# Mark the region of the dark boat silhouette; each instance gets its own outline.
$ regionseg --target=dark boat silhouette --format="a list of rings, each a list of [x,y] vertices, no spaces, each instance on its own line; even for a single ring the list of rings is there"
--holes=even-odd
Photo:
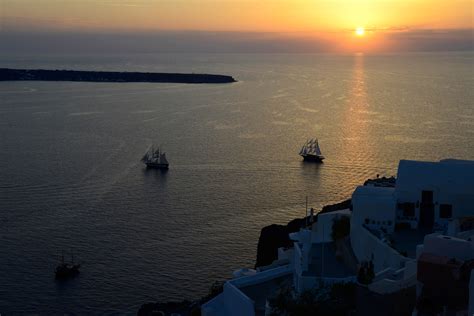
[[[322,163],[325,158],[322,154],[320,149],[319,144],[317,139],[311,139],[306,142],[301,149],[299,153],[299,155],[303,157],[304,161]]]
[[[77,276],[80,272],[79,269],[81,265],[79,264],[75,264],[74,261],[74,257],[75,256],[71,255],[71,262],[69,263],[65,262],[64,257],[64,253],[61,257],[61,263],[56,267],[55,274],[56,279],[64,279]]]
[[[166,157],[166,153],[162,151],[159,146],[156,150],[152,145],[147,151],[141,160],[145,163],[148,168],[162,169],[167,170],[169,167],[169,163]]]

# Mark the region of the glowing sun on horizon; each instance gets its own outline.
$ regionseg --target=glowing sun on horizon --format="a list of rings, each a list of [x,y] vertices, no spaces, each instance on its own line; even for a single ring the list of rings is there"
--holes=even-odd
[[[355,34],[358,36],[363,36],[365,33],[365,29],[362,27],[357,27],[355,30]]]

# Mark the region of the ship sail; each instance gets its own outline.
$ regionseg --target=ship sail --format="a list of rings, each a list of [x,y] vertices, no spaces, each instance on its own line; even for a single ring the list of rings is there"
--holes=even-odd
[[[168,169],[169,165],[165,152],[160,147],[156,148],[154,146],[150,146],[147,151],[144,155],[141,160],[150,168],[167,169]]]
[[[304,153],[306,149],[306,144],[304,145],[303,146],[300,151],[299,153],[300,155]]]
[[[164,153],[160,155],[160,163],[163,164],[168,164],[168,162],[166,158],[166,154]]]
[[[319,146],[318,139],[316,139],[312,138],[312,139],[306,141],[306,142],[301,149],[299,153],[304,159],[306,161],[312,161],[321,162],[325,158],[324,157],[321,152],[321,150]]]
[[[321,155],[321,151],[318,143],[316,139],[315,151],[316,155]]]
[[[145,162],[149,160],[150,158],[150,150],[152,150],[152,146],[149,146],[147,150],[143,156],[141,160],[141,161]]]

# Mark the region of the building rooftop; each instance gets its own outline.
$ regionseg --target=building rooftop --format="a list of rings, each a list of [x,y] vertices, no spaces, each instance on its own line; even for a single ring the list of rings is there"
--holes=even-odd
[[[291,266],[287,265],[265,271],[256,273],[252,275],[239,277],[225,282],[223,292],[203,305],[201,310],[205,311],[205,315],[211,316],[230,315],[236,315],[235,310],[243,306],[247,309],[247,313],[249,308],[254,311],[255,315],[264,315],[265,309],[266,299],[272,296],[280,289],[292,283],[292,276],[293,271]]]
[[[430,253],[423,252],[420,256],[418,260],[420,262],[424,262],[434,264],[450,266],[455,267],[460,267],[463,263],[464,261],[457,260],[453,258],[450,258],[446,256],[442,256]]]
[[[342,215],[349,215],[349,217],[352,213],[353,212],[349,209],[341,209],[343,210],[339,210],[323,213],[318,213],[318,217],[330,216],[335,214]]]
[[[364,195],[368,195],[372,196],[375,194],[379,196],[388,196],[386,197],[392,196],[395,190],[396,189],[392,187],[388,187],[368,186],[358,186],[355,190],[353,194],[353,195],[357,195],[359,196]]]
[[[474,162],[470,161],[448,159],[437,162],[432,162],[401,160],[399,164],[396,186],[397,190],[401,189],[406,190],[415,189],[422,185],[427,185],[433,187],[443,188],[444,191],[471,195],[474,190],[474,166]]]

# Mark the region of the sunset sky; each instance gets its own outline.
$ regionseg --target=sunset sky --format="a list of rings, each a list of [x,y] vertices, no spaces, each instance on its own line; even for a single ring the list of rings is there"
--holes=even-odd
[[[259,38],[273,43],[293,41],[308,50],[347,51],[355,50],[384,51],[417,48],[414,42],[419,41],[420,49],[433,47],[459,49],[472,48],[473,36],[473,0],[284,0],[71,0],[0,0],[0,36],[10,41],[14,34],[26,35],[40,32],[51,37],[60,33],[88,34],[93,33],[108,34],[112,37],[122,34],[128,38],[132,36],[161,36],[175,32],[180,41],[185,41],[196,31],[204,43],[212,39],[211,33],[215,34],[215,43],[232,37],[240,42],[248,42],[245,47],[249,50]],[[356,28],[364,28],[364,32],[357,37]]]

